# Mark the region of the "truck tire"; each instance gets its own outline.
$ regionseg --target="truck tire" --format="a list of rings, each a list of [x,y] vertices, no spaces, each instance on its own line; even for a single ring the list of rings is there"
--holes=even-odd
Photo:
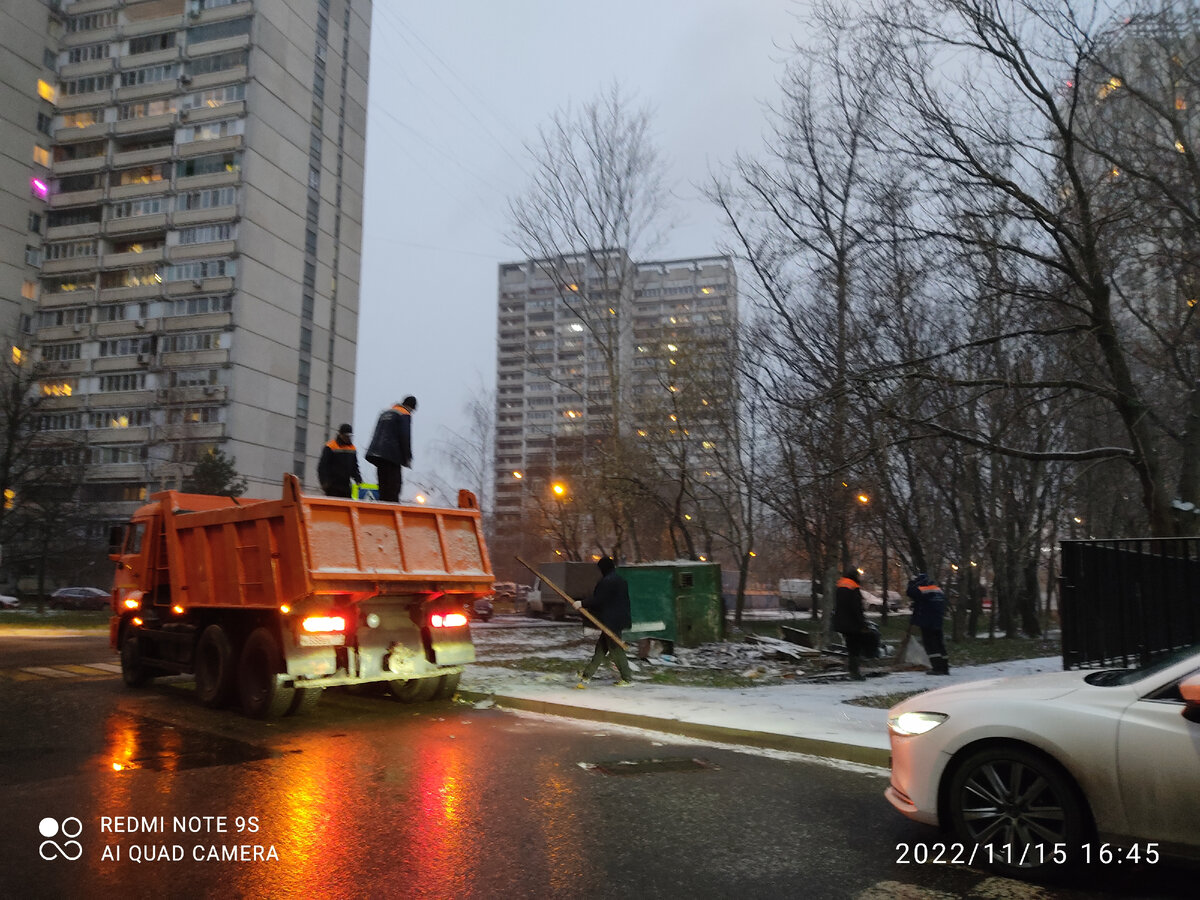
[[[456,672],[444,675],[437,679],[438,683],[432,699],[437,700],[447,700],[452,698],[456,692],[460,681],[461,673]]]
[[[128,625],[122,637],[120,657],[123,680],[127,686],[136,687],[146,684],[152,677],[142,660],[139,629],[133,625]]]
[[[428,677],[424,678],[412,679],[404,681],[389,681],[388,686],[392,697],[399,702],[406,703],[424,702],[432,699],[441,681],[440,677]]]
[[[254,718],[273,718],[283,715],[289,708],[294,698],[294,688],[280,685],[281,653],[277,640],[267,627],[259,627],[250,634],[243,648],[238,668],[238,686],[243,712]]]
[[[318,687],[294,689],[294,697],[285,714],[289,716],[296,715],[308,715],[315,709],[323,693],[323,688]]]
[[[211,708],[218,708],[227,705],[233,697],[237,687],[237,660],[232,643],[224,629],[220,625],[213,624],[204,629],[196,646],[195,671],[196,695],[202,705]]]

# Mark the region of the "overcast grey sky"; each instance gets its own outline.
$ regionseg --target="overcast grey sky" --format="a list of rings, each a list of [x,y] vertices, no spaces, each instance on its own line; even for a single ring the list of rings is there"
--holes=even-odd
[[[410,393],[418,396],[414,468],[406,479],[404,497],[438,470],[450,476],[450,466],[437,460],[437,442],[469,427],[462,409],[474,395],[494,389],[497,264],[520,257],[506,241],[508,199],[525,189],[528,159],[524,146],[558,108],[591,100],[616,81],[624,94],[651,108],[657,145],[669,162],[679,200],[675,228],[661,258],[715,253],[724,237],[717,212],[698,196],[696,185],[739,152],[758,152],[766,127],[762,104],[776,101],[785,52],[798,29],[796,0],[609,0],[603,4],[550,0],[439,0],[435,4],[376,0],[373,12],[355,428],[363,453],[379,411]],[[364,463],[364,477],[374,479],[374,468]]]

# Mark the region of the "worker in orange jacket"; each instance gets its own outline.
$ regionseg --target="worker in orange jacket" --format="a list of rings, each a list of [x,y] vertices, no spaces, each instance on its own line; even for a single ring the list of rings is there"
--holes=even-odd
[[[318,465],[318,480],[324,493],[329,497],[351,498],[353,485],[361,481],[356,448],[353,443],[351,425],[345,423],[339,426],[337,434],[323,448]]]

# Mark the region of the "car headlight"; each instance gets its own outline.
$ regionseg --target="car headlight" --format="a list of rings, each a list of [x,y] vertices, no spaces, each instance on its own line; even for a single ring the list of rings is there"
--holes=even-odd
[[[894,733],[905,736],[910,736],[923,734],[938,726],[948,718],[947,714],[942,713],[922,711],[918,712],[907,712],[888,717],[888,727]]]

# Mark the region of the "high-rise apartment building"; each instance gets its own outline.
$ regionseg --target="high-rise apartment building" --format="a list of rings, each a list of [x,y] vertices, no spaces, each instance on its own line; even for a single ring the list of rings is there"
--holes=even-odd
[[[351,418],[354,390],[371,4],[369,0],[10,0],[0,12],[2,151],[0,158],[0,327],[30,366],[42,399],[33,426],[84,471],[84,500],[103,505],[103,518],[119,519],[150,491],[177,486],[199,457],[215,448],[234,460],[252,495],[274,496],[285,472],[294,472],[315,487],[315,459],[338,422]]]
[[[733,258],[723,256],[637,262],[618,250],[596,257],[504,263],[499,268],[498,305],[497,406],[495,452],[495,513],[498,532],[517,526],[528,509],[529,492],[541,492],[567,466],[586,462],[587,448],[612,430],[661,451],[667,435],[682,436],[684,425],[658,430],[648,420],[669,420],[675,397],[704,380],[705,390],[692,393],[706,420],[730,413],[734,379],[728,365],[737,323],[737,289]],[[695,445],[688,464],[704,471],[705,452],[702,428],[696,428]],[[698,394],[710,390],[723,395],[710,401]]]

